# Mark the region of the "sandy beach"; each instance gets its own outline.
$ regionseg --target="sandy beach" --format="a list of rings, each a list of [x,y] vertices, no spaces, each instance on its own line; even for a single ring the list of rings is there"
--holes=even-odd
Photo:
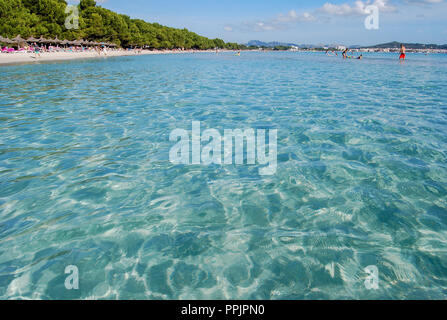
[[[0,65],[22,64],[69,60],[80,59],[116,57],[121,56],[129,56],[153,54],[161,54],[184,53],[196,52],[191,50],[186,51],[170,50],[161,50],[155,51],[145,50],[137,51],[113,50],[107,52],[107,54],[102,53],[99,55],[96,51],[74,52],[44,52],[37,56],[33,53],[24,52],[6,53],[0,53]]]

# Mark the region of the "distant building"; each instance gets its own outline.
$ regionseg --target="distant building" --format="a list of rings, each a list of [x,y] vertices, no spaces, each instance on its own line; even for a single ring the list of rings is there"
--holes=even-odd
[[[344,46],[339,45],[339,47],[338,45],[336,49],[340,51],[343,51],[347,49],[347,48],[348,47]]]

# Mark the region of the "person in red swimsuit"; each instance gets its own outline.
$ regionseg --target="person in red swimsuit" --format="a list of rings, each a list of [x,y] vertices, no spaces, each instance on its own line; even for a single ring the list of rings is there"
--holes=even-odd
[[[404,61],[406,58],[406,49],[404,45],[402,44],[401,43],[400,55],[399,60],[403,59]]]

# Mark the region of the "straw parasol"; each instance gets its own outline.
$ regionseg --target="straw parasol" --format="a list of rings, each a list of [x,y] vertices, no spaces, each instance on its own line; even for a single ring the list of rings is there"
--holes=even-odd
[[[23,43],[27,41],[24,39],[19,35],[11,40],[15,43]]]
[[[69,41],[65,39],[59,43],[62,45],[66,45],[69,44]]]
[[[39,43],[48,43],[51,42],[47,39],[45,39],[42,35],[38,40]]]
[[[52,43],[60,44],[62,41],[58,39],[57,35],[55,38],[56,39],[51,40]]]
[[[15,42],[11,40],[7,37],[8,38],[2,38],[0,41],[1,42],[9,44],[13,44]]]
[[[37,39],[32,36],[30,37],[25,41],[29,43],[37,42],[40,40],[38,39]]]

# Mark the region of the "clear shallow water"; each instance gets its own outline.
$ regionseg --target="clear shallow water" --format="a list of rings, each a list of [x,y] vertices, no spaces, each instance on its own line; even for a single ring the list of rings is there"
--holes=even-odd
[[[0,298],[215,299],[356,299],[447,298],[447,56],[410,55],[407,62],[399,65],[395,55],[369,54],[364,61],[348,61],[319,54],[281,53],[243,53],[241,57],[225,54],[172,55],[128,57],[48,64],[1,67],[0,93]],[[191,130],[191,121],[201,121],[202,128],[230,129],[241,128],[278,128],[278,168],[275,176],[259,176],[257,166],[176,166],[169,163],[169,133],[176,128]],[[66,291],[64,268],[69,265],[79,266],[80,290]],[[373,291],[365,290],[365,267],[376,264],[380,273],[380,289]]]

